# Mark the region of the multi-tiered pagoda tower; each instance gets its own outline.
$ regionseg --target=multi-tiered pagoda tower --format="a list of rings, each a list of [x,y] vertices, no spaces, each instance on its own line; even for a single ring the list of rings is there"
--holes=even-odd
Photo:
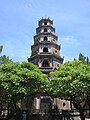
[[[57,44],[58,38],[55,33],[55,28],[53,26],[53,21],[48,18],[42,18],[38,23],[38,27],[36,29],[36,35],[34,37],[34,45],[31,46],[31,55],[29,59],[28,57],[28,61],[32,63],[33,63],[38,66],[41,71],[46,74],[49,75],[49,71],[50,72],[54,70],[58,67],[58,65],[63,63],[63,59],[60,55],[60,50],[61,46]],[[54,110],[54,107],[57,106],[59,110],[69,110],[70,108],[70,101],[59,99],[61,98],[53,98],[49,95],[47,90],[44,91],[39,92],[41,93],[37,93],[34,99],[32,111],[34,111],[36,113],[48,113],[50,109],[51,106],[52,110]],[[32,109],[29,106],[29,99],[26,100],[26,101],[28,100],[28,104],[27,106],[25,102],[21,102],[24,104],[22,104],[22,108],[27,109],[27,110]]]
[[[61,46],[57,44],[58,37],[55,34],[55,28],[53,26],[53,21],[48,18],[42,18],[38,23],[38,27],[36,29],[36,35],[34,37],[34,45],[31,46],[31,53],[32,51],[30,58],[28,58],[28,61],[32,63],[33,63],[39,67],[39,70],[40,68],[42,72],[47,74],[52,71],[56,68],[57,68],[59,64],[63,63],[63,59],[60,55],[60,50]]]

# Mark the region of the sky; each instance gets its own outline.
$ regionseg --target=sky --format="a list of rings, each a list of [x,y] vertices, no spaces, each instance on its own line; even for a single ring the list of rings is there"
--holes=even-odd
[[[55,27],[56,31],[57,32],[55,32],[58,37],[58,44],[62,44],[61,45],[60,55],[63,57],[64,55],[64,61],[70,61],[74,59],[74,58],[78,58],[79,54],[81,53],[86,56],[90,57],[90,0],[0,0],[0,45],[3,45],[3,50],[1,55],[5,55],[4,54],[14,61],[18,61],[20,62],[27,61],[27,56],[28,58],[31,54],[31,45],[33,45],[34,41],[33,42],[33,37],[36,33],[36,29],[38,26],[38,21],[43,17],[49,18],[54,21],[53,22],[53,26]]]

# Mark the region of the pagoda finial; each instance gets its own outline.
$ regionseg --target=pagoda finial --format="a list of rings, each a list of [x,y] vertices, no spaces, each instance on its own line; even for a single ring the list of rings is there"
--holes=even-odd
[[[47,16],[45,14],[45,19],[47,19]]]

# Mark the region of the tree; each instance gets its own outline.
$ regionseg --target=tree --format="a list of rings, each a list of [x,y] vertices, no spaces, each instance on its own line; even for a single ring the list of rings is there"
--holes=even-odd
[[[1,56],[0,57],[0,64],[4,64],[9,62],[13,62],[11,61],[13,60],[9,59],[10,58],[5,55]]]
[[[85,63],[89,64],[89,58],[80,53],[79,56],[78,60],[83,61],[81,62]]]
[[[10,58],[5,55],[2,56],[0,56],[0,64],[11,62],[13,61],[10,59],[8,59]],[[3,47],[4,46],[0,45],[0,55],[2,53]]]
[[[17,62],[11,62],[9,63],[0,65],[0,89],[6,93],[8,97],[8,98],[12,100],[14,104],[14,108],[16,109],[17,108],[17,104],[19,101],[20,100],[27,97],[32,96],[33,96],[38,92],[42,91],[43,89],[48,88],[49,82],[49,81],[46,75],[45,75],[34,65],[30,63],[26,62],[21,63]]]
[[[1,54],[3,47],[4,46],[0,45],[0,54]]]
[[[53,95],[66,98],[70,98],[70,99],[75,107],[75,108],[79,110],[80,114],[81,120],[85,120],[85,117],[84,110],[87,103],[88,91],[90,91],[90,65],[86,64],[85,64],[81,61],[75,60],[73,61],[64,63],[63,65],[60,65],[58,69],[54,72],[52,72],[50,73],[53,79],[51,81],[51,88],[50,90],[52,94],[53,92]]]
[[[82,61],[82,62],[86,62],[86,57],[82,54],[80,52],[79,57],[78,59]]]

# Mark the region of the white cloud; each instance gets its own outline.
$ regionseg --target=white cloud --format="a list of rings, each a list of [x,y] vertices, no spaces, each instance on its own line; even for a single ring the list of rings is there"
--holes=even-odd
[[[13,57],[14,56],[12,44],[10,40],[5,41],[3,44],[3,48],[4,46],[2,53],[8,56]]]
[[[64,44],[63,45],[68,47],[74,45],[80,45],[80,43],[78,39],[77,39],[73,36],[63,36],[59,38],[60,43]]]
[[[59,42],[61,43],[61,48],[62,46],[61,52],[64,57],[64,62],[71,61],[75,59],[73,58],[77,58],[77,57],[80,52],[81,46],[82,48],[82,44],[80,40],[81,39],[78,39],[73,36],[63,36],[59,38]]]
[[[23,1],[25,2],[25,8],[33,7],[32,6],[32,1],[30,0],[31,1],[28,0]]]

